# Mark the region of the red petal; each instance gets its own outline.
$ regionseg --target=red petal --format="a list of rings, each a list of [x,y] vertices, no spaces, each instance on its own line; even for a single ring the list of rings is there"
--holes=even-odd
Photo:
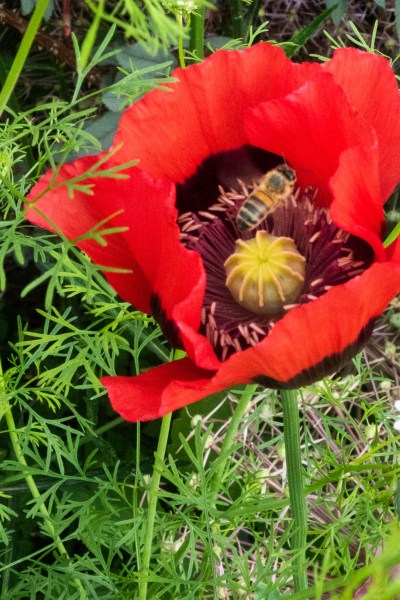
[[[299,90],[284,98],[263,103],[246,114],[246,130],[251,143],[273,153],[280,155],[297,170],[299,184],[303,186],[310,185],[320,190],[319,201],[327,206],[330,202],[330,195],[327,186],[330,178],[337,170],[341,153],[350,147],[362,145],[373,146],[376,142],[373,130],[365,120],[356,114],[347,101],[342,89],[336,84],[330,74],[320,73],[316,78],[306,84]]]
[[[330,181],[330,187],[332,191],[333,201],[330,210],[331,217],[338,227],[355,235],[367,241],[374,249],[377,260],[385,261],[385,252],[381,240],[384,223],[383,205],[380,192],[379,157],[375,148],[361,147],[356,147],[344,151],[340,158],[338,169]]]
[[[326,63],[321,67],[326,71],[332,73],[335,80],[344,90],[349,102],[374,128],[378,139],[381,177],[381,194],[384,199],[388,198],[399,180],[400,166],[400,96],[397,83],[389,62],[385,58],[355,49],[338,49],[330,62]]]
[[[184,70],[178,69],[172,74],[180,81],[167,86],[171,91],[153,90],[123,114],[114,145],[123,144],[117,159],[123,162],[139,158],[141,168],[155,177],[168,176],[172,181],[181,182],[195,171],[204,158],[214,153],[239,147],[247,143],[242,121],[244,110],[266,100],[286,95],[304,83],[310,75],[318,71],[319,66],[305,63],[301,65],[291,63],[280,48],[263,43],[241,51],[219,51],[199,64],[191,66]]]
[[[119,227],[128,227],[127,231],[104,236],[108,246],[102,246],[92,238],[76,244],[87,253],[96,264],[108,267],[130,269],[130,274],[105,273],[111,285],[122,297],[139,309],[149,313],[156,296],[161,305],[162,321],[170,321],[170,327],[181,330],[181,338],[187,352],[201,367],[216,369],[220,365],[208,340],[197,333],[205,286],[205,273],[200,256],[195,252],[187,250],[180,242],[176,216],[174,189],[172,185],[164,180],[153,180],[137,168],[130,168],[124,172],[130,177],[124,179],[94,178],[81,180],[80,185],[91,185],[92,196],[76,190],[70,199],[66,186],[59,183],[83,174],[98,161],[98,157],[88,157],[62,167],[57,178],[57,185],[34,203],[34,207],[28,209],[27,218],[36,224],[54,231],[48,219],[69,239],[76,239],[89,231],[104,219],[117,212],[121,213],[108,220],[102,228]],[[30,194],[30,201],[45,192],[50,182],[52,173],[48,172],[33,189]],[[102,165],[102,169],[106,169],[111,165],[107,162]]]
[[[104,377],[101,382],[107,387],[113,408],[128,421],[146,420],[156,418],[222,390],[240,383],[247,383],[261,376],[271,381],[275,387],[298,387],[290,383],[302,378],[310,383],[316,380],[314,373],[318,371],[318,365],[330,358],[339,366],[341,354],[357,342],[361,333],[383,310],[400,289],[400,264],[386,263],[376,263],[368,271],[344,285],[333,288],[322,297],[308,304],[293,310],[277,323],[269,335],[258,346],[236,354],[223,364],[217,373],[200,369],[187,359],[163,365],[135,377]]]
[[[198,400],[219,390],[213,388],[210,382],[211,372],[200,369],[186,358],[154,368],[135,377],[102,377],[101,382],[107,389],[112,406],[125,420],[135,422],[158,418],[168,413]]]

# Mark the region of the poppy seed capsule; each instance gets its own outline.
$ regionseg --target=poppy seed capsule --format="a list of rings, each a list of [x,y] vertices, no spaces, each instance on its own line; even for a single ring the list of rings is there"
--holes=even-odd
[[[226,285],[236,302],[253,313],[262,315],[277,314],[283,310],[285,304],[294,304],[300,296],[304,283],[306,260],[298,251],[293,240],[287,237],[276,237],[261,229],[256,233],[255,237],[247,241],[240,239],[236,241],[234,252],[224,263],[226,275]]]

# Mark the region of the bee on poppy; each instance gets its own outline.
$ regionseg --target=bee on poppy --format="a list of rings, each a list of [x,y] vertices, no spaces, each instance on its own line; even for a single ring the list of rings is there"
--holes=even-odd
[[[268,172],[262,177],[258,185],[243,203],[238,212],[236,220],[239,231],[250,231],[256,227],[270,214],[290,196],[293,191],[296,180],[296,175],[295,171],[285,164],[281,164]]]

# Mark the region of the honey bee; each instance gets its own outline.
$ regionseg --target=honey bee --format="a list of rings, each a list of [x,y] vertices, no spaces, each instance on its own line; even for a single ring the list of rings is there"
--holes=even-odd
[[[238,229],[243,232],[252,230],[256,227],[281,204],[288,198],[293,191],[296,180],[296,175],[295,171],[285,164],[281,164],[268,172],[262,177],[258,185],[243,203],[238,212],[236,219]]]

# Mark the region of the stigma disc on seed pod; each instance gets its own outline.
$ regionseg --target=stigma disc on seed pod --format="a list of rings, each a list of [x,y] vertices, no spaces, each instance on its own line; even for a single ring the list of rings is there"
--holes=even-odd
[[[226,285],[237,303],[255,314],[264,315],[274,315],[280,313],[286,304],[292,304],[296,302],[302,291],[304,283],[306,260],[298,251],[293,240],[287,237],[277,237],[261,230],[256,233],[255,237],[247,241],[240,239],[236,241],[234,252],[225,262]]]

